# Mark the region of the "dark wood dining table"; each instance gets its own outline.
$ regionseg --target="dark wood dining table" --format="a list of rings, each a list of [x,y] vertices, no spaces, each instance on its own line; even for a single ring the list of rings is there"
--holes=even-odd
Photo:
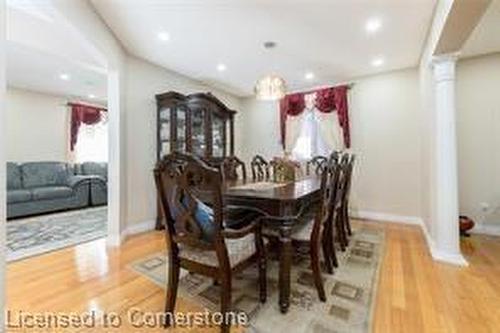
[[[270,185],[269,187],[256,185],[257,188],[248,188],[247,186],[253,183],[261,183],[262,181],[247,180],[231,181],[226,182],[223,189],[223,194],[226,205],[237,205],[253,207],[265,212],[271,219],[266,219],[267,226],[274,228],[279,232],[280,247],[279,292],[279,305],[282,313],[287,313],[290,302],[290,274],[293,256],[293,251],[291,235],[294,224],[298,223],[297,216],[303,208],[319,198],[321,181],[319,177],[313,176],[282,184]]]

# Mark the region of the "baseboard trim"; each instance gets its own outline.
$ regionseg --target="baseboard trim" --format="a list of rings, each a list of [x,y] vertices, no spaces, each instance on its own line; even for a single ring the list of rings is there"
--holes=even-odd
[[[130,236],[147,232],[151,231],[155,229],[155,220],[148,220],[128,226],[122,234],[123,234],[125,238],[129,236]]]
[[[494,236],[500,236],[500,226],[492,225],[488,225],[478,224],[469,232],[476,234],[482,234]]]
[[[353,218],[372,220],[382,222],[386,222],[406,224],[417,225],[421,225],[424,223],[420,217],[399,215],[378,212],[368,211],[351,211],[350,214]]]
[[[449,264],[460,266],[468,266],[468,263],[464,257],[460,254],[451,254],[437,250],[428,230],[427,227],[422,218],[414,216],[406,216],[383,213],[379,212],[365,211],[351,211],[350,214],[353,218],[357,218],[371,220],[379,222],[397,223],[409,225],[415,225],[420,227],[424,235],[428,248],[433,260]],[[497,230],[500,236],[500,226]]]

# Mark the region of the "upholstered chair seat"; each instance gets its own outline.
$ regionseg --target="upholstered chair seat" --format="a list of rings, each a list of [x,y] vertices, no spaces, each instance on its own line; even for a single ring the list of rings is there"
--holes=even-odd
[[[225,239],[225,242],[231,267],[234,267],[252,256],[256,254],[255,238],[254,234],[250,234],[238,239]],[[184,259],[192,261],[212,267],[218,267],[219,263],[215,251],[202,251],[198,248],[193,248],[184,245],[179,247],[179,256]]]

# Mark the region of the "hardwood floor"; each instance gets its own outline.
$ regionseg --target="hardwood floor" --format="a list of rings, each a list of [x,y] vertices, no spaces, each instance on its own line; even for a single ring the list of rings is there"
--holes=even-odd
[[[500,237],[474,236],[463,241],[462,248],[470,264],[466,269],[433,262],[429,254],[421,231],[417,227],[386,223],[362,222],[375,224],[386,230],[386,249],[378,287],[373,324],[374,332],[495,332],[500,326]],[[128,269],[127,265],[133,261],[164,248],[164,239],[162,233],[154,232],[132,237],[121,249],[107,250],[103,239],[38,257],[9,264],[7,276],[7,305],[13,319],[20,312],[78,312],[94,310],[100,312],[120,314],[124,320],[124,325],[118,329],[107,328],[93,329],[92,332],[162,332],[164,329],[134,328],[126,319],[129,308],[138,308],[144,311],[160,312],[163,308],[164,292],[152,283]],[[202,310],[197,306],[179,298],[178,310],[182,312]],[[198,332],[197,328],[171,330]],[[219,332],[216,327],[202,331]],[[24,330],[10,329],[9,332],[25,332]],[[91,330],[81,327],[82,332]]]

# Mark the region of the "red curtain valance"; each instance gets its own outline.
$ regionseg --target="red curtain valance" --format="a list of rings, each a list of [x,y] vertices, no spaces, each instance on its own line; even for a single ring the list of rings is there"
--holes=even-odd
[[[340,86],[316,90],[305,93],[297,93],[288,95],[280,100],[280,121],[281,137],[283,148],[285,148],[286,128],[286,118],[289,116],[296,116],[302,113],[305,108],[305,95],[307,94],[316,93],[315,106],[320,112],[329,113],[336,110],[337,112],[339,124],[343,132],[344,144],[348,149],[350,146],[350,136],[347,93],[349,88],[347,85]]]
[[[71,108],[71,124],[70,147],[71,151],[73,151],[76,145],[78,136],[78,132],[80,127],[82,123],[87,125],[91,125],[96,124],[100,122],[102,118],[102,112],[108,111],[104,108],[76,103],[67,103]]]

